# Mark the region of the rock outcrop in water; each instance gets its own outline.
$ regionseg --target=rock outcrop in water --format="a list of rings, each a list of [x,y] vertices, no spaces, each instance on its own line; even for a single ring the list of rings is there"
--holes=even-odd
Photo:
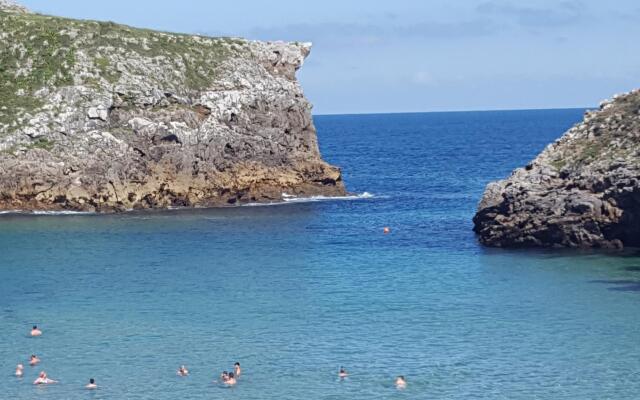
[[[345,192],[340,170],[321,160],[308,102],[294,76],[311,49],[309,43],[262,42],[165,33],[102,22],[74,20],[33,14],[9,0],[0,0],[0,210],[85,210],[110,211],[177,206],[210,206],[280,200],[283,194],[304,196],[319,195],[341,195]]]
[[[573,127],[557,141],[549,146],[534,160],[524,168],[517,169],[508,179],[491,183],[487,187],[474,220],[474,229],[483,245],[500,247],[526,247],[530,246],[600,248],[640,247],[640,91],[633,91],[602,103],[599,110],[587,112],[583,122]]]

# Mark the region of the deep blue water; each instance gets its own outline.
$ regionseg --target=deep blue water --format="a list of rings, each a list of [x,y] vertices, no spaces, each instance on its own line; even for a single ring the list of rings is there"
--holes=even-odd
[[[0,216],[0,399],[637,399],[640,391],[640,258],[631,253],[616,255],[593,253],[489,250],[479,247],[471,230],[471,219],[485,184],[523,165],[582,116],[582,110],[557,110],[348,116],[319,116],[316,120],[323,156],[343,168],[349,190],[374,194],[368,199],[211,210],[161,212],[110,216]],[[235,389],[221,388],[211,382],[224,369],[230,369],[234,361],[240,361],[245,371]],[[12,377],[14,366],[35,352],[44,360],[39,368],[28,368],[22,381]],[[40,369],[61,383],[44,388],[30,385]],[[400,373],[408,378],[407,390],[397,391],[391,382]],[[26,336],[32,323],[40,325],[46,334],[35,340]],[[91,394],[81,388],[93,376],[102,388]],[[191,376],[179,379],[174,372],[181,363],[190,367]],[[341,364],[352,374],[345,382],[335,378]],[[392,228],[390,235],[382,235],[384,225]]]

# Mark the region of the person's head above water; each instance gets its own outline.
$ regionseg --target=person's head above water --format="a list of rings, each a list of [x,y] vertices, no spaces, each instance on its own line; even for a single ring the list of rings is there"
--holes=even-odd
[[[240,365],[240,363],[239,362],[235,362],[234,366],[239,367]]]
[[[85,388],[93,390],[93,389],[97,389],[97,384],[96,386],[95,379],[90,377],[89,382],[85,387]]]
[[[37,325],[33,325],[32,331],[33,330],[37,330],[38,329]]]
[[[225,379],[225,384],[230,385],[235,385],[237,381],[236,380],[236,375],[232,372],[230,372],[226,380]]]

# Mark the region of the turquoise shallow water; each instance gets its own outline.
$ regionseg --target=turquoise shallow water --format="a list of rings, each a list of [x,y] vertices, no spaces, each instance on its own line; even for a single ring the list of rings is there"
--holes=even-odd
[[[593,253],[489,250],[479,247],[473,235],[470,220],[486,181],[507,175],[512,168],[524,164],[581,116],[582,110],[347,116],[316,117],[324,158],[343,167],[350,190],[373,193],[374,198],[256,207],[101,216],[0,216],[0,399],[520,399],[637,399],[640,391],[640,258],[633,250],[620,255]],[[236,388],[224,389],[211,382],[224,369],[230,369],[234,361],[241,361],[245,373]],[[17,362],[25,363],[32,352],[43,359],[41,367],[27,369],[22,381],[11,376]],[[40,389],[30,384],[42,368],[61,384]],[[398,392],[391,383],[396,374],[407,375],[408,389]],[[46,335],[35,340],[26,336],[32,323],[40,324]],[[90,394],[81,388],[93,376],[102,388]],[[175,369],[185,363],[193,373],[188,378],[175,377]],[[352,374],[342,383],[335,378],[341,364]],[[391,226],[392,234],[382,235],[382,226]]]

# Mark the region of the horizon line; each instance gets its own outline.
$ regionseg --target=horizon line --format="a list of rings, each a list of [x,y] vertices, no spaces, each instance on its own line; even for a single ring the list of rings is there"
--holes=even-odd
[[[541,111],[564,110],[586,110],[599,108],[596,106],[590,106],[588,107],[567,107],[535,108],[520,108],[508,109],[504,108],[488,109],[469,109],[434,111],[402,111],[380,112],[368,112],[326,113],[317,113],[319,114],[312,113],[313,116],[345,116],[368,115],[372,115],[417,114],[455,113],[487,112],[533,111]]]

